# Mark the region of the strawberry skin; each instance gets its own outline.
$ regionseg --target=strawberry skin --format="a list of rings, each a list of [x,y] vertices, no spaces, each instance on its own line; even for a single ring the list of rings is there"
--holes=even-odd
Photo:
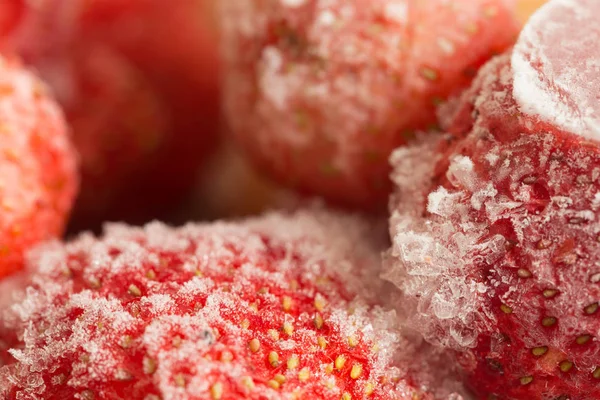
[[[220,3],[223,29],[224,79],[223,97],[225,116],[233,133],[254,163],[270,176],[302,192],[319,195],[342,205],[375,208],[384,204],[390,191],[388,157],[392,150],[413,138],[415,130],[435,126],[435,109],[450,95],[469,85],[477,70],[491,55],[501,52],[514,41],[519,28],[510,2],[488,0],[478,1],[333,0],[268,1],[228,0]]]
[[[368,278],[377,273],[380,243],[370,224],[357,218],[318,211],[300,211],[292,215],[274,214],[237,224],[189,225],[175,230],[158,223],[139,228],[111,225],[101,240],[85,234],[71,244],[50,244],[33,255],[29,265],[33,276],[25,299],[6,310],[0,326],[10,344],[12,360],[0,370],[0,394],[3,398],[86,399],[299,399],[308,396],[319,399],[429,399],[413,387],[402,366],[393,364],[399,340],[393,316],[373,304],[382,287]]]
[[[76,154],[70,143],[67,127],[62,113],[53,98],[48,95],[47,87],[35,76],[24,68],[18,59],[0,57],[0,278],[21,268],[23,263],[23,253],[37,243],[61,235],[76,195],[78,183]]]

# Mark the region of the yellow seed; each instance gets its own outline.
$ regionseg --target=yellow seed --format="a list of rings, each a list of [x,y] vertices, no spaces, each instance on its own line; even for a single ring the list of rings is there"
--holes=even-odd
[[[292,301],[291,297],[287,296],[284,296],[282,300],[282,307],[285,312],[289,312],[291,310],[292,306]]]
[[[250,325],[250,321],[248,319],[244,319],[241,323],[242,330],[243,329],[248,329]]]
[[[269,329],[268,332],[269,336],[275,341],[278,341],[279,339],[279,332],[277,330],[273,329]]]
[[[348,343],[348,345],[351,347],[356,347],[358,344],[358,340],[354,335],[347,337]]]
[[[600,379],[600,367],[598,367],[594,370],[593,375],[593,377],[596,379]]]
[[[294,330],[292,323],[288,321],[285,321],[283,325],[283,331],[289,336],[291,336],[293,334]]]
[[[242,384],[247,388],[251,390],[255,388],[254,382],[252,378],[248,376],[246,376],[242,378]]]
[[[232,353],[228,351],[224,351],[221,355],[220,360],[227,363],[232,361],[233,359],[233,355]]]
[[[594,314],[598,309],[598,303],[594,303],[585,307],[585,313],[589,315]]]
[[[151,269],[147,271],[146,276],[149,280],[155,280],[156,278],[156,274],[153,269],[152,271]]]
[[[577,344],[582,345],[588,342],[591,338],[591,336],[586,334],[587,335],[582,335],[578,337],[577,336],[576,342]]]
[[[327,340],[323,337],[321,336],[317,338],[317,342],[319,346],[321,349],[325,349],[327,345]]]
[[[566,373],[567,372],[573,367],[573,363],[567,360],[560,362],[559,367],[561,371]]]
[[[533,275],[532,274],[529,270],[525,269],[519,269],[517,272],[517,274],[519,277],[524,279],[529,278]]]
[[[260,347],[260,342],[258,339],[254,338],[249,342],[249,348],[252,353],[255,353],[259,351]]]
[[[544,355],[548,350],[548,347],[546,346],[540,346],[542,347],[537,347],[532,349],[532,354],[537,357]]]
[[[339,355],[335,360],[334,365],[335,363],[335,367],[337,370],[341,370],[344,366],[346,361],[346,357],[343,355]]]
[[[543,296],[546,298],[552,298],[558,294],[558,290],[554,289],[545,289],[543,292]]]
[[[149,375],[153,374],[156,370],[157,365],[156,364],[155,360],[146,356],[143,359],[143,372],[148,375]]]
[[[306,366],[299,371],[298,376],[299,381],[303,382],[307,381],[310,377],[310,372],[308,368]]]
[[[276,367],[279,365],[279,357],[277,352],[273,351],[271,351],[268,356],[268,360],[271,366]]]
[[[352,399],[351,395],[347,392],[344,392],[341,398],[341,400],[350,400]]]
[[[269,292],[268,288],[264,287],[263,287],[259,289],[258,294],[265,294]]]
[[[120,344],[121,347],[125,349],[130,348],[133,342],[132,336],[126,335],[122,337]]]
[[[320,329],[323,327],[324,323],[324,321],[320,313],[316,313],[314,320],[314,324],[316,328],[316,329]]]
[[[223,387],[221,383],[218,382],[213,385],[212,386],[210,390],[212,400],[218,400],[222,398],[223,392]]]
[[[486,18],[492,18],[498,15],[498,8],[494,6],[488,6],[484,8],[484,14]]]
[[[177,387],[185,387],[186,385],[186,381],[183,375],[182,374],[178,374],[174,376],[174,381]]]
[[[435,70],[431,68],[427,67],[425,67],[421,69],[421,73],[422,77],[428,80],[432,81],[436,81],[439,77],[439,73]]]
[[[82,400],[93,400],[95,399],[95,395],[93,391],[91,390],[84,390],[78,394]]]
[[[353,379],[357,379],[361,376],[363,368],[361,364],[354,364],[352,367],[350,374],[350,377]]]
[[[325,366],[325,373],[327,374],[331,374],[333,371],[334,367],[332,363],[330,363]]]
[[[284,375],[282,374],[277,374],[274,376],[274,380],[278,382],[281,386],[284,382],[285,384],[286,379]]]
[[[140,288],[133,284],[131,284],[128,289],[128,293],[133,296],[140,297],[141,295],[142,294]]]
[[[533,377],[531,376],[520,377],[520,382],[522,385],[526,385],[532,382],[533,381]]]
[[[289,286],[291,290],[295,291],[299,288],[299,284],[297,280],[296,281],[295,279],[290,281]]]
[[[555,317],[544,317],[542,321],[542,325],[545,327],[550,327],[556,324],[557,320]]]
[[[314,305],[317,310],[317,311],[322,312],[326,304],[326,300],[325,299],[321,294],[317,294],[315,297],[314,301]]]
[[[249,306],[253,311],[258,312],[258,306],[256,302],[252,303]]]
[[[374,391],[375,389],[375,385],[371,382],[367,382],[365,386],[365,388],[364,392],[366,396],[370,396]]]
[[[115,374],[115,378],[120,381],[128,381],[132,379],[134,379],[133,378],[132,374],[128,371],[124,369],[117,369]]]
[[[504,304],[501,304],[500,309],[506,314],[511,314],[513,311],[514,310],[510,307]]]
[[[172,340],[172,345],[177,348],[181,346],[182,340],[181,336],[176,335]]]
[[[269,380],[268,383],[269,386],[274,389],[278,389],[280,388],[280,384],[276,380],[272,379],[274,380]]]
[[[294,354],[287,360],[287,368],[291,370],[292,370],[296,369],[299,365],[299,360],[298,356]]]

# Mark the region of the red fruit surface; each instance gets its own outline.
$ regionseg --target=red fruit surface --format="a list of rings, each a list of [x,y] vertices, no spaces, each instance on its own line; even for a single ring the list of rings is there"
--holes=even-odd
[[[223,35],[225,115],[235,136],[258,166],[275,178],[301,191],[320,195],[340,204],[365,207],[383,205],[390,191],[388,156],[393,149],[404,144],[414,136],[414,131],[435,125],[435,110],[447,97],[468,85],[479,67],[494,54],[500,53],[514,41],[519,30],[511,1],[486,0],[476,1],[336,0],[332,1],[310,0],[279,1],[227,0],[220,3]]]
[[[81,195],[76,206],[73,226],[77,228],[98,226],[103,220],[114,219],[138,222],[161,215],[177,204],[194,183],[197,173],[213,146],[218,122],[218,100],[216,42],[206,27],[205,18],[200,8],[201,0],[176,2],[174,6],[162,7],[163,2],[149,1],[77,1],[45,0],[36,4],[23,2],[19,19],[4,40],[3,47],[22,55],[28,63],[36,67],[57,94],[73,129],[76,145],[82,155],[83,181]]]
[[[379,267],[380,234],[360,218],[319,212],[300,211],[292,215],[271,215],[237,224],[190,225],[175,229],[156,223],[137,229],[113,224],[99,240],[88,233],[67,245],[55,243],[38,250],[29,263],[32,281],[23,300],[4,311],[1,329],[13,360],[0,369],[0,394],[4,399],[27,398],[62,399],[289,399],[310,397],[317,399],[425,399],[405,375],[405,364],[393,364],[400,344],[394,314],[372,304],[382,295],[381,284],[372,279]]]
[[[22,267],[24,252],[37,243],[61,235],[73,203],[77,188],[76,154],[70,144],[66,124],[60,110],[42,82],[31,73],[25,70],[18,60],[0,56],[0,278]]]
[[[389,253],[387,277],[405,291],[403,305],[412,316],[410,321],[431,343],[455,349],[468,384],[481,399],[591,400],[600,398],[600,311],[600,223],[600,151],[597,104],[592,101],[600,90],[598,38],[600,33],[596,18],[600,10],[596,1],[552,1],[530,20],[513,51],[484,66],[472,89],[442,119],[451,135],[439,141],[424,142],[411,150],[400,150],[393,156],[399,198],[413,197],[411,204],[394,202],[391,221],[394,246]],[[428,166],[421,160],[430,153],[439,160],[436,167]],[[563,46],[554,46],[559,37]]]

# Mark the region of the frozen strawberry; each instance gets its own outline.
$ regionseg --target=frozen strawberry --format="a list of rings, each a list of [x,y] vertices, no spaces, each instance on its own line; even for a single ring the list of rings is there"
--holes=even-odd
[[[597,95],[600,90],[600,30],[596,20],[600,4],[594,0],[554,1],[543,7],[527,24],[513,51],[485,66],[474,85],[442,118],[451,135],[436,143],[427,141],[411,150],[401,150],[393,156],[399,197],[414,195],[409,206],[398,201],[393,207],[392,230],[394,245],[389,254],[387,277],[404,290],[403,306],[411,317],[410,323],[433,343],[456,350],[467,381],[480,399],[515,399],[590,400],[600,398],[600,311],[600,223],[600,143]],[[426,166],[419,158],[437,151],[438,167]],[[429,189],[410,178],[408,170],[427,182]]]
[[[225,61],[224,92],[225,115],[232,130],[257,165],[274,177],[302,191],[323,196],[333,201],[347,205],[370,207],[383,204],[390,190],[388,157],[392,149],[405,143],[414,136],[414,130],[435,126],[435,109],[450,95],[468,85],[478,69],[491,55],[501,52],[515,40],[518,30],[513,3],[495,0],[470,1],[342,0],[268,0],[257,3],[250,0],[221,1],[221,17],[223,28],[223,53]]]
[[[77,186],[76,155],[70,144],[66,124],[60,110],[42,82],[30,72],[26,71],[17,59],[0,57],[0,278],[20,268],[23,262],[23,254],[28,248],[41,241],[56,237],[62,233],[76,193]]]
[[[19,20],[1,43],[4,48],[18,53],[37,69],[57,94],[73,129],[76,145],[83,158],[83,182],[81,195],[76,206],[73,224],[75,228],[98,226],[105,218],[138,222],[160,215],[178,203],[191,187],[198,171],[211,148],[217,131],[218,111],[216,68],[216,45],[205,26],[198,2],[178,2],[176,6],[158,8],[158,2],[144,1],[78,1],[44,0],[36,3],[23,3]]]
[[[372,304],[382,296],[381,284],[372,278],[379,268],[380,235],[371,225],[355,217],[331,214],[321,211],[301,211],[291,215],[271,215],[237,224],[191,225],[175,229],[156,223],[140,228],[111,225],[101,240],[86,234],[68,245],[50,244],[38,250],[31,258],[32,283],[23,301],[14,305],[3,315],[2,329],[7,333],[12,360],[0,370],[0,394],[2,398],[159,399],[289,399],[310,397],[317,399],[426,399],[406,375],[406,364],[393,364],[400,345],[394,314]]]

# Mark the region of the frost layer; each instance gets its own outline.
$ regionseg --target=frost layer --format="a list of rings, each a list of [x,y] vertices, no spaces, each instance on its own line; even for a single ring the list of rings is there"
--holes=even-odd
[[[514,94],[523,112],[528,113],[565,130],[596,140],[600,140],[600,103],[598,99],[598,89],[600,85],[600,25],[597,20],[600,13],[600,2],[593,0],[555,0],[548,3],[533,16],[523,30],[515,48],[512,58],[512,66],[514,70]]]
[[[596,399],[600,394],[599,328],[600,266],[600,145],[584,140],[589,130],[573,134],[522,111],[521,105],[514,97],[512,54],[506,54],[489,63],[460,101],[445,110],[441,120],[449,134],[441,139],[425,139],[408,148],[397,150],[392,159],[397,193],[392,202],[391,231],[394,244],[388,255],[385,277],[402,289],[404,296],[398,305],[408,317],[407,323],[436,345],[456,350],[469,384],[480,395],[511,399]],[[427,160],[431,158],[438,162],[433,165]]]
[[[317,211],[283,215],[274,214],[241,223],[218,223],[210,225],[189,225],[175,230],[155,222],[141,229],[112,224],[101,239],[86,234],[68,245],[51,244],[39,250],[31,259],[32,283],[23,299],[3,314],[0,334],[10,343],[12,360],[0,370],[0,398],[149,399],[293,399],[308,396],[319,399],[357,399],[366,396],[376,399],[414,399],[421,391],[409,381],[407,364],[394,362],[402,348],[394,313],[373,305],[382,295],[382,284],[377,278],[382,235],[361,219]]]

